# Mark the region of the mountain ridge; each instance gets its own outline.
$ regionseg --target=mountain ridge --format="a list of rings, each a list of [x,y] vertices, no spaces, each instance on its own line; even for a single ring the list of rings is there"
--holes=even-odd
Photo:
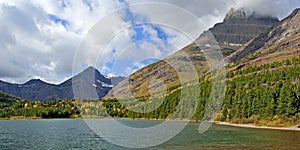
[[[223,50],[223,54],[224,56],[228,56],[228,54],[239,49],[240,48],[259,34],[265,31],[273,26],[274,24],[279,22],[278,18],[267,16],[263,16],[259,15],[254,12],[248,14],[245,9],[239,9],[237,10],[231,9],[226,15],[223,21],[224,22],[218,23],[208,30],[201,34],[199,38],[201,38],[201,36],[205,36],[207,32],[211,32],[215,37],[218,44],[222,49],[227,49],[230,50],[229,53],[224,52],[224,50]]]
[[[191,110],[188,106],[191,104],[191,100],[198,100],[198,104],[193,117],[194,120],[211,121],[211,120],[234,123],[235,124],[252,124],[260,126],[266,126],[287,127],[294,126],[299,127],[300,123],[300,81],[299,77],[300,71],[300,12],[298,8],[289,16],[273,26],[272,28],[253,39],[240,50],[232,54],[238,56],[241,52],[245,52],[243,56],[226,65],[225,68],[217,68],[203,76],[199,81],[200,86],[191,84],[186,86],[171,88],[161,97],[156,97],[144,103],[137,103],[145,99],[137,98],[137,100],[119,98],[118,101],[114,99],[107,100],[105,106],[109,106],[108,112],[112,112],[111,115],[119,117],[140,118],[173,119],[173,115],[180,120],[188,118],[186,114]],[[147,113],[133,113],[134,107],[143,111],[157,106],[156,100],[163,102],[153,112]],[[222,89],[216,89],[213,85],[216,78],[222,79],[219,83],[226,83],[226,86],[219,85]],[[188,110],[184,113],[174,113],[174,110]],[[261,45],[257,46],[257,41],[263,41]],[[181,92],[184,90],[191,90],[187,93]],[[119,105],[124,103],[119,100],[126,100],[123,105]],[[125,103],[129,103],[129,107],[126,107]],[[201,94],[196,91],[200,88]],[[248,51],[249,47],[254,51]],[[180,101],[186,101],[180,105]],[[227,78],[221,77],[226,74]]]
[[[15,96],[24,98],[30,100],[38,100],[42,101],[62,99],[73,99],[74,95],[72,86],[73,84],[73,79],[81,80],[91,85],[95,86],[99,98],[105,96],[108,91],[120,81],[123,80],[123,77],[119,77],[107,78],[99,72],[95,67],[89,66],[89,67],[65,81],[59,84],[51,84],[46,82],[39,79],[32,79],[22,84],[16,84],[5,82],[0,80],[0,91],[2,91]],[[94,76],[95,80],[93,81],[89,80]]]
[[[266,31],[260,34],[252,40],[249,42],[242,48],[229,56],[225,59],[225,62],[230,63],[236,62],[236,61],[241,59],[248,55],[254,54],[258,52],[264,53],[263,54],[257,55],[252,57],[252,60],[249,58],[244,59],[243,62],[245,63],[251,61],[253,61],[254,57],[256,58],[260,57],[264,54],[270,54],[275,52],[280,53],[278,52],[282,52],[284,53],[288,51],[295,50],[299,49],[300,45],[298,41],[300,36],[299,34],[300,26],[298,22],[296,21],[300,21],[300,10],[299,8],[294,10],[291,14],[280,22],[275,24],[273,27]],[[282,51],[285,50],[285,52]]]
[[[215,26],[207,31],[203,32],[195,42],[189,45],[170,56],[156,63],[147,66],[139,70],[131,75],[126,79],[115,87],[104,97],[105,99],[114,98],[132,98],[132,96],[137,97],[146,97],[150,95],[149,89],[152,89],[151,93],[156,93],[162,90],[158,84],[150,85],[151,81],[160,80],[165,84],[167,88],[180,84],[178,75],[174,69],[167,63],[173,63],[174,66],[178,66],[178,71],[185,74],[186,79],[182,79],[181,83],[190,80],[190,74],[193,69],[193,65],[195,67],[198,75],[200,76],[209,71],[209,66],[205,55],[202,50],[207,48],[208,45],[210,49],[220,49],[224,56],[227,56],[231,54],[242,47],[242,45],[255,37],[260,33],[272,27],[279,20],[271,17],[260,17],[250,16],[246,18],[224,19],[224,22],[216,24]],[[208,41],[207,37],[211,38],[212,44],[204,43]],[[127,97],[128,93],[132,93],[131,97]],[[211,35],[215,37],[215,42],[211,37]],[[192,65],[186,63],[192,61]],[[255,22],[256,26],[250,22]],[[201,43],[205,45],[199,45],[198,43]]]

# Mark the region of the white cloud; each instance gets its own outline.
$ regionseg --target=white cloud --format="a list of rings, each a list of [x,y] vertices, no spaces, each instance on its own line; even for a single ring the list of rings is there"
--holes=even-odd
[[[115,1],[107,0],[93,3],[94,11],[89,11],[88,7],[80,1],[65,1],[66,6],[62,6],[59,1],[23,1],[12,0],[8,1],[1,1],[0,6],[0,22],[1,20],[0,28],[1,32],[0,39],[0,56],[2,57],[0,61],[0,79],[11,82],[24,82],[32,78],[39,77],[53,83],[59,83],[67,76],[69,76],[72,71],[73,58],[78,44],[86,32],[100,19],[118,7]],[[66,29],[61,23],[57,23],[49,18],[50,14],[68,22],[69,26]]]
[[[277,17],[280,19],[282,19],[291,13],[295,8],[300,7],[300,1],[298,0],[235,0],[235,3],[234,7],[238,9],[239,8],[245,8],[249,10],[247,11],[259,13],[261,15],[267,15],[275,17]]]
[[[137,44],[132,44],[132,36],[137,33],[131,28],[126,28],[131,26],[131,22],[124,20],[124,12],[105,17],[114,12],[116,9],[125,6],[117,0],[92,0],[86,1],[62,0],[52,1],[30,0],[19,1],[17,0],[0,0],[0,57],[0,80],[19,83],[24,82],[29,79],[38,77],[52,83],[58,83],[69,77],[72,72],[73,61],[77,46],[85,36],[86,40],[80,51],[79,68],[80,70],[83,64],[90,65],[97,64],[100,70],[106,74],[121,75],[122,70],[125,75],[135,70],[133,66],[141,67],[144,65],[142,61],[147,58],[161,59],[165,57],[188,44],[202,32],[223,19],[227,11],[232,7],[238,8],[247,7],[251,10],[266,14],[277,16],[282,18],[289,14],[294,8],[299,7],[299,0],[235,0],[231,1],[225,0],[213,0],[209,1],[199,0],[191,0],[187,1],[177,0],[130,0],[129,4],[135,4],[143,2],[153,2],[168,3],[185,9],[197,17],[202,24],[197,26],[193,17],[188,17],[180,11],[173,11],[172,7],[161,9],[154,9],[139,7],[134,7],[130,9],[133,14],[140,17],[137,22],[148,21],[162,23],[158,25],[168,36],[167,41],[162,41],[159,37],[158,33],[154,28],[149,25],[143,25],[144,32],[150,33],[151,40],[142,41]],[[119,33],[109,44],[105,43],[111,36],[122,28],[126,29]],[[112,68],[106,63],[114,63],[115,60],[120,61],[115,63],[119,71],[113,72]],[[53,15],[57,20],[50,19],[49,15]],[[105,46],[106,46],[100,54],[99,50]],[[65,27],[63,21],[68,24]],[[190,34],[191,38],[186,37]]]

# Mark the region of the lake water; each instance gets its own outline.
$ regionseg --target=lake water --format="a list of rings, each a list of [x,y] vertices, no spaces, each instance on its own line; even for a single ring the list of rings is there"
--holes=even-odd
[[[54,119],[52,120],[8,120],[0,121],[0,149],[104,149],[112,150],[119,149],[125,149],[125,148],[114,145],[101,138],[90,129],[82,119]],[[214,125],[204,133],[200,134],[198,132],[199,123],[189,123],[183,131],[171,140],[165,143],[148,149],[229,149],[279,149],[300,150],[300,132],[294,131],[284,131],[260,129],[251,129]],[[162,123],[159,121],[153,121],[121,120],[122,124],[138,128],[153,126]]]

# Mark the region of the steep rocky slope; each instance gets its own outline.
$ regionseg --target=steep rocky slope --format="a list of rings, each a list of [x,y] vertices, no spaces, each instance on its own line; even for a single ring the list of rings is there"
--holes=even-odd
[[[196,69],[197,74],[200,76],[209,71],[209,65],[207,62],[207,56],[210,55],[213,57],[214,50],[220,49],[225,57],[236,51],[247,42],[261,33],[267,30],[279,20],[271,17],[264,17],[254,14],[246,15],[245,10],[236,10],[238,11],[231,10],[226,16],[223,22],[215,25],[214,27],[205,32],[193,43],[181,50],[163,60],[145,67],[134,73],[111,90],[105,98],[114,98],[112,97],[121,98],[144,97],[159,95],[161,90],[189,81],[197,79],[191,76],[196,73],[192,71]],[[182,79],[179,79],[179,74],[181,74]],[[212,54],[209,53],[211,49]],[[165,87],[160,85],[167,85]]]
[[[229,56],[224,60],[228,63],[232,63],[231,66],[236,66],[230,69],[239,69],[243,67],[259,65],[275,62],[281,61],[287,59],[291,59],[295,57],[299,57],[300,53],[300,23],[299,25],[300,19],[300,9],[296,9],[293,13],[283,20],[275,25],[274,27],[256,37],[242,48]]]
[[[222,75],[223,69],[207,73],[200,81],[200,86],[190,85],[172,88],[165,95],[165,97],[158,97],[146,102],[142,101],[129,100],[125,101],[115,101],[117,100],[106,101],[110,114],[121,117],[138,118],[177,119],[188,119],[187,115],[189,111],[193,111],[190,106],[192,100],[198,100],[197,108],[192,119],[199,120],[209,120],[224,121],[239,124],[254,124],[260,126],[293,127],[299,127],[300,123],[300,81],[299,77],[300,73],[300,28],[299,24],[300,20],[300,9],[296,9],[290,16],[278,23],[269,30],[258,36],[238,51],[226,59],[230,64],[226,65],[227,73],[227,78],[220,77],[221,82],[217,82],[217,87],[213,87],[217,75]],[[177,113],[176,110],[187,110],[183,113]],[[156,110],[149,113],[144,113],[145,110]],[[138,112],[136,108],[141,109],[140,113],[135,113],[131,111]],[[201,39],[195,42],[201,44]],[[197,89],[202,93],[198,95]],[[162,102],[160,106],[156,101]],[[188,93],[182,92],[188,89]],[[220,89],[215,90],[219,85]],[[221,85],[226,82],[226,86]],[[214,72],[221,73],[216,75]],[[179,101],[185,101],[181,104]]]
[[[251,14],[247,14],[246,10],[244,9],[237,10],[231,9],[226,15],[226,16],[223,22],[221,23],[216,24],[214,27],[209,30],[215,37],[219,45],[223,50],[224,57],[225,56],[226,56],[238,49],[246,43],[253,39],[255,37],[259,34],[267,30],[280,20],[278,20],[278,19],[266,16],[261,16],[255,13],[255,12]]]

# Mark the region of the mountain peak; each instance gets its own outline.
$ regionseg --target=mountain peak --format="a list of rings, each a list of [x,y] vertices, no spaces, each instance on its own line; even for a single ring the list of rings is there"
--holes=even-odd
[[[261,33],[262,33],[268,30],[275,24],[280,21],[276,18],[268,16],[258,15],[257,13],[249,11],[249,10],[244,8],[238,9],[237,10],[232,8],[226,15],[226,18],[224,18],[223,22],[217,24],[212,28],[208,30],[215,36],[217,43],[224,48],[228,49],[228,52],[224,53],[222,53],[226,56],[230,54],[238,49],[244,44],[248,42],[254,38]],[[202,38],[200,37],[206,34],[204,34],[199,37]]]
[[[240,19],[244,20],[251,19],[251,18],[254,19],[260,19],[258,18],[267,19],[272,19],[277,20],[278,18],[266,15],[260,14],[245,8],[241,8],[237,9],[231,8],[228,13],[227,13],[225,17],[224,22],[226,21]]]
[[[92,66],[88,66],[86,70],[91,69],[96,70],[96,68]]]
[[[290,17],[299,16],[300,16],[300,8],[298,8],[294,10],[291,14],[291,16],[290,14],[288,18]]]
[[[31,85],[36,84],[40,84],[40,83],[44,84],[47,82],[45,82],[40,79],[32,79],[23,84],[26,85]]]
[[[233,8],[232,7],[228,13],[227,13],[225,17],[225,21],[230,19],[235,18],[244,19],[249,17],[249,15],[246,11],[245,9],[240,9],[236,10]]]
[[[299,50],[300,46],[299,42],[300,32],[300,8],[294,10],[290,15],[281,21],[277,23],[270,29],[260,34],[249,42],[243,48],[228,57],[224,60],[228,63],[235,62],[248,55],[253,54],[259,51],[262,56],[264,51],[266,53],[264,57],[268,56],[271,58],[265,58],[265,60],[271,59],[276,60],[281,60],[284,58],[275,58],[281,56],[285,56],[286,58],[291,57],[295,54],[297,55],[297,51]],[[245,62],[249,63],[246,58]],[[272,58],[269,54],[273,54]],[[290,56],[287,54],[292,54]],[[259,60],[262,62],[264,61]]]
[[[95,67],[91,66],[88,66],[87,68],[82,71],[85,72],[94,72],[98,71]]]
[[[300,13],[300,8],[296,8],[294,11],[294,13]]]
[[[94,68],[96,67],[90,66],[85,69],[80,73],[78,75],[82,76],[86,76],[88,78],[92,77],[95,76],[93,77],[97,76],[101,76],[101,78],[105,78],[104,77],[98,70],[99,69]]]

